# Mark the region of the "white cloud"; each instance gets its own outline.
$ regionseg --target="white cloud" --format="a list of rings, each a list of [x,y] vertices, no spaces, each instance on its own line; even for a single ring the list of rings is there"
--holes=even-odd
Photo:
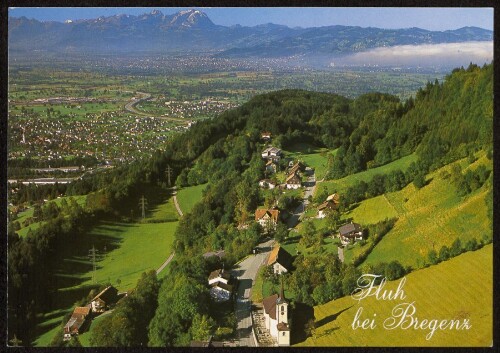
[[[454,66],[467,65],[471,62],[482,64],[486,62],[490,62],[493,58],[493,42],[466,42],[462,43],[429,44],[421,45],[408,45],[376,48],[367,51],[354,54],[335,60],[335,64],[346,65],[417,65],[421,66],[434,65],[439,65]]]

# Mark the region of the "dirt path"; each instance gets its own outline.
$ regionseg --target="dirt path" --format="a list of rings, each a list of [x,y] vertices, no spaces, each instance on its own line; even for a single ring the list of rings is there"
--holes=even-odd
[[[178,203],[178,201],[175,193],[173,196],[173,198],[174,204],[179,215],[181,218],[183,215],[182,209],[181,211],[179,204]]]
[[[175,254],[175,252],[173,252],[163,264],[156,270],[156,274],[159,274],[170,262],[173,258]]]

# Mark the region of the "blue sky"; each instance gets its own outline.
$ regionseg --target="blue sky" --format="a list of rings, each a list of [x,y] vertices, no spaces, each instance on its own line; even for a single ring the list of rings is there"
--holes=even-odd
[[[215,24],[227,26],[237,24],[252,26],[267,23],[283,24],[292,27],[313,27],[333,25],[349,25],[367,27],[392,28],[401,28],[418,27],[430,30],[440,30],[455,29],[467,26],[474,26],[493,30],[493,8],[487,8],[196,8],[205,12]],[[190,8],[144,8],[31,8],[11,7],[8,15],[18,17],[23,16],[45,21],[52,20],[59,21],[109,16],[122,13],[134,15],[150,12],[154,9],[159,9],[165,14],[170,14]]]

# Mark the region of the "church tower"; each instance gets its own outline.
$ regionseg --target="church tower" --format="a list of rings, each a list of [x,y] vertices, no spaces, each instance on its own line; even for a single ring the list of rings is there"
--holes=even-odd
[[[281,284],[281,290],[276,302],[276,311],[277,329],[278,335],[277,339],[278,343],[278,346],[290,346],[290,328],[288,324],[288,303],[284,295],[283,279],[282,277]]]

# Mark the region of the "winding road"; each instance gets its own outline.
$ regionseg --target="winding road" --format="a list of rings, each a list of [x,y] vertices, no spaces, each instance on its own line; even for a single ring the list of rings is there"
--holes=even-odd
[[[134,114],[140,115],[143,116],[149,116],[149,117],[153,116],[157,118],[179,122],[182,122],[188,124],[191,122],[185,119],[181,118],[177,118],[162,116],[155,116],[151,113],[142,112],[134,107],[140,102],[145,101],[151,99],[152,95],[148,93],[142,92],[136,92],[136,94],[140,96],[138,98],[134,97],[132,97],[130,101],[124,106],[124,109]]]

